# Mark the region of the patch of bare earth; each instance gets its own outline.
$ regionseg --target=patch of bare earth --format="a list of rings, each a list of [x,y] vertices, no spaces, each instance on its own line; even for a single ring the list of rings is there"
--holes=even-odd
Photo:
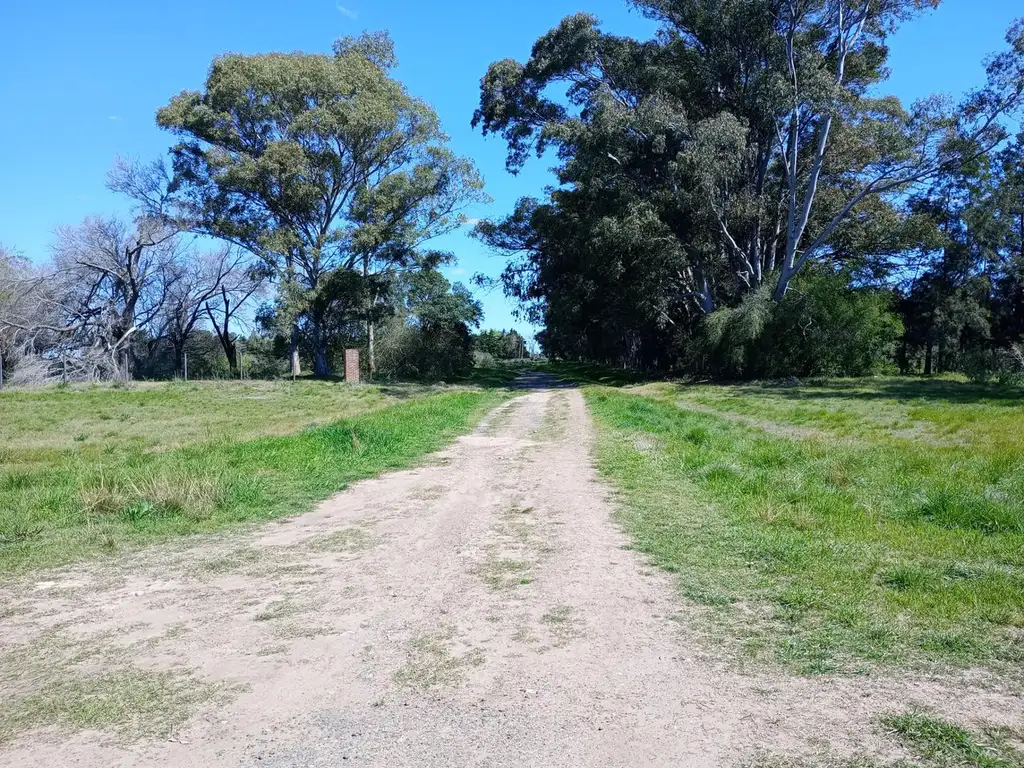
[[[612,499],[591,466],[592,427],[579,392],[540,390],[522,396],[423,468],[360,483],[304,516],[194,545],[153,549],[116,564],[81,566],[4,589],[1,648],[8,672],[23,664],[29,674],[0,674],[8,736],[0,746],[0,766],[339,766],[345,761],[372,766],[721,766],[738,764],[760,753],[896,756],[873,724],[878,713],[922,703],[958,720],[1013,725],[1024,713],[1021,701],[990,679],[808,678],[738,672],[687,630],[671,576],[650,571],[611,520]],[[106,700],[90,698],[68,681],[119,679],[160,681],[141,688],[141,704],[124,713],[91,710]],[[86,715],[62,717],[60,707],[75,706],[77,694]],[[71,701],[45,698],[69,690]]]

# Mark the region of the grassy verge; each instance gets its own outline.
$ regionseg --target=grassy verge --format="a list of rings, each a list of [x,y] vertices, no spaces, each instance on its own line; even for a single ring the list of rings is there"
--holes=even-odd
[[[51,446],[10,445],[0,469],[0,572],[17,572],[41,566],[55,566],[177,535],[211,531],[233,523],[265,519],[301,512],[354,481],[414,462],[470,428],[489,409],[506,396],[501,390],[418,391],[403,401],[372,388],[349,388],[319,383],[346,404],[318,416],[327,425],[310,426],[298,433],[178,445],[195,435],[188,429],[176,433],[170,415],[162,426],[151,418],[153,433],[149,443],[139,444],[115,430],[105,445],[94,448],[60,447],[60,436],[50,436]],[[132,402],[148,393],[106,391],[102,405],[78,401],[76,414],[136,406]],[[184,421],[200,420],[205,409],[211,422],[223,419],[215,401],[197,407],[185,398],[178,407]],[[4,413],[18,409],[5,399]],[[160,406],[168,415],[174,407]],[[273,421],[275,432],[283,421]]]
[[[163,451],[200,442],[239,441],[261,436],[292,433],[306,427],[362,413],[427,392],[427,388],[415,385],[350,387],[309,380],[294,382],[177,382],[133,385],[128,389],[108,386],[76,387],[36,390],[7,390],[0,394],[0,467],[9,470],[31,470],[59,462],[72,452],[81,460],[101,461],[128,451]]]
[[[976,730],[970,730],[922,711],[917,710],[895,715],[888,715],[878,720],[886,735],[897,741],[915,757],[913,763],[902,760],[884,763],[869,757],[844,758],[831,755],[817,758],[787,758],[771,755],[762,756],[747,764],[747,768],[1024,768],[1024,753],[1020,749],[1021,732],[1017,730],[987,727]]]
[[[623,492],[621,519],[639,547],[661,567],[680,574],[681,593],[701,609],[710,632],[744,658],[774,658],[803,673],[865,670],[884,663],[980,665],[1009,669],[1024,659],[1024,440],[1007,423],[1024,424],[1021,401],[935,400],[911,406],[886,392],[846,399],[807,392],[799,407],[820,410],[813,433],[770,429],[766,421],[783,426],[796,393],[778,396],[778,407],[762,389],[766,405],[756,410],[757,394],[727,388],[705,393],[704,410],[686,408],[687,390],[663,384],[632,390],[589,388],[584,392],[599,427],[598,465]],[[909,415],[912,436],[923,423],[962,424],[961,430],[946,430],[943,442],[904,435],[907,424],[880,430],[867,414],[920,407],[922,413]],[[827,431],[835,401],[851,403],[838,433]],[[732,411],[756,417],[758,426],[733,419],[716,399],[730,401]],[[969,419],[956,413],[960,407],[975,410]]]
[[[1008,737],[1012,738],[1015,734],[1007,734],[997,729],[988,729],[980,734],[972,732],[952,723],[938,719],[924,712],[916,711],[900,715],[888,716],[882,719],[883,725],[899,738],[906,746],[926,761],[927,765],[942,768],[1020,768],[1024,765],[1024,754],[1012,746]]]

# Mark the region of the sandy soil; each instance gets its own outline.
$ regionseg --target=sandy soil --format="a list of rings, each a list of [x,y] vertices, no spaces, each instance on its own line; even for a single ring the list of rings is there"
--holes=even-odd
[[[380,766],[736,766],[761,752],[802,755],[867,753],[885,759],[899,756],[873,723],[878,714],[919,702],[962,720],[1011,725],[1024,722],[1023,701],[991,679],[809,679],[736,671],[691,631],[671,577],[653,570],[632,550],[612,519],[613,498],[591,465],[592,427],[580,392],[538,388],[497,409],[482,426],[421,468],[359,483],[306,515],[202,543],[151,549],[116,564],[79,566],[34,583],[0,589],[7,610],[0,641],[8,650],[56,632],[70,633],[84,645],[102,643],[145,669],[191,670],[197,680],[228,682],[233,690],[221,704],[200,704],[184,725],[159,737],[134,740],[102,732],[68,733],[49,728],[25,732],[0,748],[0,766]]]

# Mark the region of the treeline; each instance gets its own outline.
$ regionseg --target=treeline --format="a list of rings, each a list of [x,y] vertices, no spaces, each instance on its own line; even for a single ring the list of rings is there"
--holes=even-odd
[[[544,199],[522,199],[509,217],[479,224],[475,234],[510,260],[502,278],[506,293],[522,302],[529,317],[545,328],[538,339],[548,355],[727,378],[963,371],[980,378],[1011,377],[1024,368],[1024,138],[1012,138],[1024,101],[1024,23],[1013,24],[1006,37],[1007,48],[986,60],[986,83],[956,102],[935,96],[909,106],[882,93],[888,72],[886,36],[935,4],[908,0],[879,3],[857,0],[635,0],[632,4],[660,26],[653,40],[637,40],[605,33],[592,15],[574,14],[538,40],[527,62],[494,62],[483,79],[475,125],[508,141],[508,168],[515,172],[534,154],[557,157],[558,186]]]
[[[250,349],[250,374],[300,373],[307,364],[321,377],[336,370],[345,347],[362,347],[370,374],[443,378],[473,365],[472,329],[480,324],[481,307],[464,286],[450,284],[438,270],[455,256],[426,247],[432,239],[463,226],[465,206],[486,199],[481,178],[471,162],[452,153],[433,108],[411,95],[390,75],[397,63],[391,40],[385,33],[338,40],[331,54],[225,55],[214,60],[202,91],[182,91],[157,112],[157,123],[178,138],[166,162],[120,162],[110,175],[109,186],[132,201],[132,219],[93,217],[58,232],[50,262],[35,264],[10,251],[0,251],[0,348],[5,376],[19,384],[182,375],[190,348],[194,375],[242,376],[244,348]]]

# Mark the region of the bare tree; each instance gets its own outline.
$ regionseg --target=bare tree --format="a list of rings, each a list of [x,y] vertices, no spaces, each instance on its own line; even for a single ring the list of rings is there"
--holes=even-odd
[[[203,254],[188,254],[172,267],[175,273],[160,319],[161,327],[157,337],[165,337],[173,349],[176,372],[183,370],[185,348],[194,331],[205,317],[209,315],[219,338],[221,334],[221,326],[208,310],[210,302],[222,302],[228,306],[227,323],[240,306],[231,306],[240,287],[247,284],[250,258],[239,249],[224,247],[215,252]],[[232,371],[235,367],[232,357],[225,348]],[[254,285],[252,291],[245,295],[245,300],[254,293],[258,285]]]
[[[63,320],[58,310],[59,304],[51,271],[36,266],[13,251],[0,247],[0,369],[0,378],[9,379],[14,383],[39,385],[54,382],[60,374],[52,365],[59,355],[57,351],[63,339]]]
[[[176,229],[154,220],[142,219],[133,226],[120,220],[92,217],[77,226],[59,229],[53,255],[53,272],[49,279],[56,312],[64,323],[51,329],[66,338],[77,351],[77,357],[92,367],[91,377],[129,377],[134,367],[131,341],[140,330],[152,327],[160,316],[171,290],[180,277],[176,264],[184,247]]]
[[[185,343],[204,312],[221,344],[233,375],[238,371],[237,347],[232,328],[252,298],[262,293],[270,276],[249,251],[232,246],[217,252],[182,270],[181,282],[172,290],[163,330],[175,351],[176,366],[180,371]],[[147,163],[120,158],[108,176],[108,187],[127,196],[135,202],[137,212],[151,219],[162,221],[166,226],[182,232],[200,232],[194,213],[171,193],[171,175],[162,159]]]
[[[265,288],[267,277],[266,273],[251,264],[241,263],[226,274],[215,295],[205,302],[204,309],[225,353],[232,375],[236,375],[239,370],[239,364],[236,337],[231,330],[233,322],[238,322],[240,313],[252,298],[261,295]]]

